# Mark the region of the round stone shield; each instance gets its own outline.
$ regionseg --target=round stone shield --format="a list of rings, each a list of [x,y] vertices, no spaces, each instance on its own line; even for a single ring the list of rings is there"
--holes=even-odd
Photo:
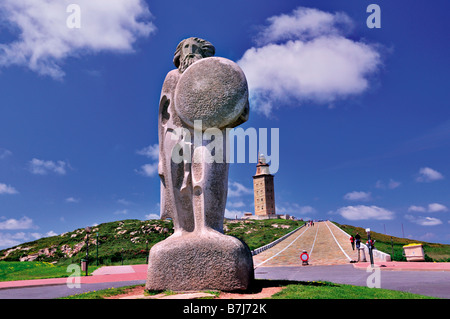
[[[175,109],[180,118],[190,127],[194,127],[194,121],[201,120],[203,129],[215,127],[220,128],[224,128],[235,122],[242,113],[248,101],[248,85],[244,74],[240,67],[233,61],[219,57],[209,57],[197,61],[187,68],[181,76],[177,85],[175,92]]]

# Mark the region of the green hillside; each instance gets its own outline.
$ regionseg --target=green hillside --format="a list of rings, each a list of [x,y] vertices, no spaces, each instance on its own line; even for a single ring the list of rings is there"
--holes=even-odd
[[[100,224],[93,227],[89,238],[89,264],[97,264],[97,246],[98,248],[98,265],[105,265],[124,262],[125,264],[144,263],[148,254],[148,250],[155,244],[173,234],[173,221],[151,220],[142,221],[138,220],[125,220]],[[0,250],[0,260],[7,261],[39,261],[63,264],[79,263],[86,255],[86,230],[81,228],[59,235],[40,239],[35,241],[24,243],[8,249]],[[235,236],[246,242],[250,249],[255,249],[271,242],[300,226],[304,222],[279,219],[274,220],[224,220],[224,234]]]
[[[99,264],[110,264],[116,262],[121,262],[121,260],[140,259],[145,261],[147,254],[147,248],[164,239],[173,233],[173,225],[171,221],[151,220],[147,221],[133,220],[125,220],[105,223],[92,227],[91,233],[89,237],[89,258],[92,263],[97,261],[97,238],[98,240],[98,256]],[[30,242],[24,243],[14,247],[0,251],[0,259],[7,261],[30,261],[34,260],[39,261],[65,263],[79,263],[86,254],[86,232],[84,228],[80,228],[73,231],[50,237],[43,238]]]
[[[391,255],[393,261],[407,261],[403,255],[403,246],[413,243],[422,243],[426,257],[426,261],[434,261],[438,262],[442,261],[446,262],[450,262],[450,245],[436,243],[432,243],[410,239],[391,236],[371,231],[371,238],[375,240],[375,248]],[[347,225],[343,225],[333,222],[339,227],[349,234],[354,235],[358,232],[365,243],[367,239],[366,233],[364,228]]]

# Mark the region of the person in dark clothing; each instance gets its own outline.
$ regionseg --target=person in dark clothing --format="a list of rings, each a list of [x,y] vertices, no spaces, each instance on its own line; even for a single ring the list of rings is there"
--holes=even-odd
[[[359,249],[360,249],[361,238],[358,232],[355,236],[355,240],[356,248]]]

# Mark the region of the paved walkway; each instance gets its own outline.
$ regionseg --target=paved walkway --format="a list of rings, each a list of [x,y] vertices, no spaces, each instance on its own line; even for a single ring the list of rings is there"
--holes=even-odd
[[[88,276],[61,278],[38,279],[0,282],[0,289],[10,288],[33,287],[59,285],[65,285],[68,283],[73,283],[78,282],[82,284],[88,284],[112,282],[134,281],[139,280],[145,280],[147,273],[147,265],[129,265],[127,266],[110,266],[102,267],[93,272],[92,276]]]
[[[352,249],[348,234],[329,221],[323,222],[316,222],[314,226],[304,227],[290,236],[282,242],[267,250],[253,257],[255,268],[266,267],[282,267],[303,266],[299,256],[305,249],[309,255],[308,266],[343,265],[347,264],[358,259],[357,251]],[[375,260],[374,264],[382,270],[431,271],[450,271],[450,263],[420,262],[381,262]],[[364,262],[351,264],[358,269],[366,269],[370,263]]]
[[[300,255],[305,249],[309,256],[308,265],[332,265],[347,264],[352,260],[357,260],[357,253],[351,247],[348,236],[337,227],[329,221],[317,222],[312,226],[308,226],[304,227],[274,247],[254,256],[254,264],[256,268],[260,267],[289,266],[302,266]]]

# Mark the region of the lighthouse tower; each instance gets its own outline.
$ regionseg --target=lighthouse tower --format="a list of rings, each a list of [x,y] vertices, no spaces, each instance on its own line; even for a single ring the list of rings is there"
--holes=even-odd
[[[266,163],[266,160],[263,154],[260,154],[258,160],[257,168],[256,173],[253,177],[254,192],[254,196],[255,214],[257,218],[265,219],[268,218],[277,218],[275,209],[274,186],[274,176],[270,174],[269,169],[269,164]]]

